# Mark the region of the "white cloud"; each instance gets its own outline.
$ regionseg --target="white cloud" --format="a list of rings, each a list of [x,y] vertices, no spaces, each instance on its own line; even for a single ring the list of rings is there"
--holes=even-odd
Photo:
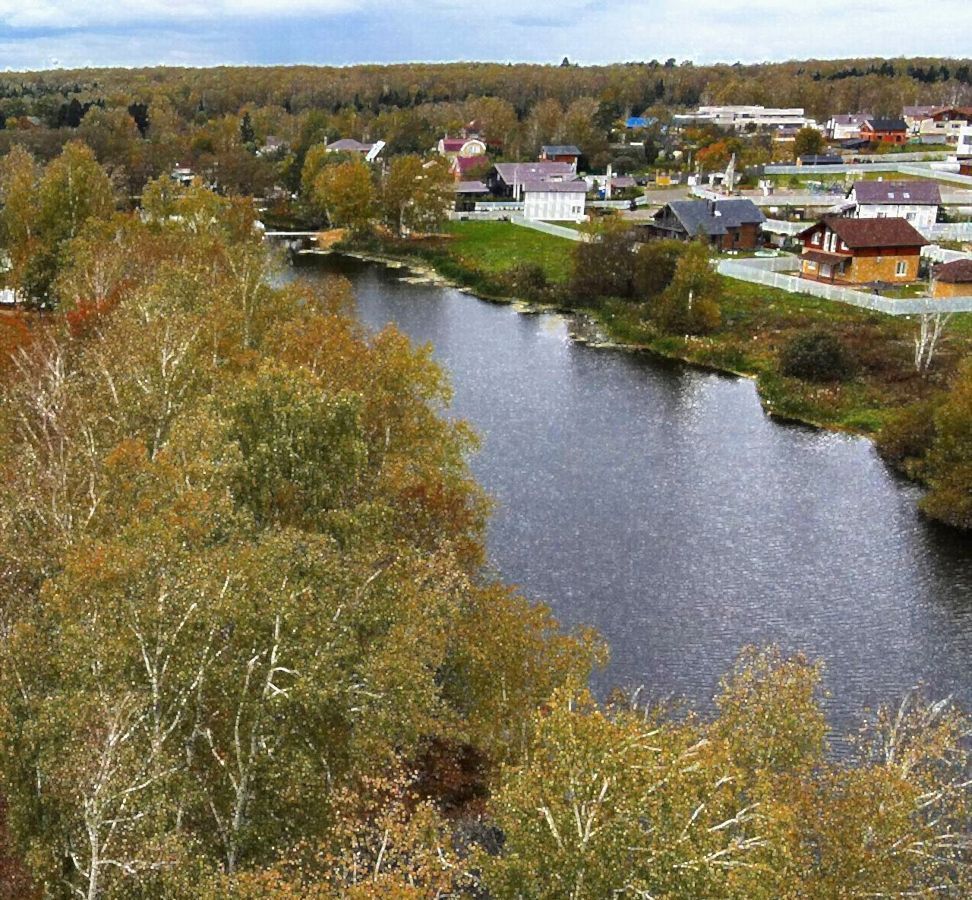
[[[259,62],[330,62],[464,59],[491,59],[557,62],[562,56],[586,63],[673,57],[701,62],[877,56],[968,56],[967,35],[972,32],[972,3],[967,0],[935,0],[934,11],[911,0],[819,0],[811,7],[796,7],[781,0],[566,0],[555,6],[526,8],[521,0],[492,0],[486,7],[478,0],[187,0],[0,0],[0,59],[10,67],[44,67],[55,56],[63,65],[212,64]]]

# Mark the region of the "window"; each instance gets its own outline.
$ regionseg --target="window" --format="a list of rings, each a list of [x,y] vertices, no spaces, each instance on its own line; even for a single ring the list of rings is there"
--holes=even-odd
[[[907,262],[902,260],[896,263],[895,274],[898,277],[902,277],[907,275]]]
[[[817,246],[820,246],[822,242],[822,236],[821,232],[816,232],[812,237],[811,243]]]

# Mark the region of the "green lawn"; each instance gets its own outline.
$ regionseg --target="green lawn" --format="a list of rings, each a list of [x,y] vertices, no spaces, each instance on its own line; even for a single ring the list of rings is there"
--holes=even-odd
[[[440,248],[462,264],[490,274],[499,274],[518,263],[535,263],[541,266],[551,281],[562,283],[568,279],[570,272],[570,251],[574,242],[506,222],[451,222],[445,230],[450,239],[443,242]]]

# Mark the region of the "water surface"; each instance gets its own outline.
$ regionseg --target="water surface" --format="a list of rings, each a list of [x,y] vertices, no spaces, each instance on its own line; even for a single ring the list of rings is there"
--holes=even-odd
[[[867,440],[776,423],[763,414],[753,383],[622,351],[595,349],[570,342],[565,321],[557,315],[528,316],[441,286],[402,282],[399,271],[346,259],[332,258],[300,268],[306,278],[338,270],[354,283],[361,320],[374,329],[392,322],[419,343],[430,342],[456,389],[453,413],[470,421],[484,440],[470,466],[497,504],[487,540],[491,562],[502,579],[518,585],[526,596],[549,603],[565,625],[594,624],[610,642],[612,658],[597,687],[642,685],[654,695],[680,695],[705,709],[721,676],[744,644],[776,642],[825,661],[830,720],[842,730],[856,723],[865,707],[896,700],[920,680],[936,695],[954,694],[972,706],[972,541],[924,521],[915,508],[920,492],[889,473]]]

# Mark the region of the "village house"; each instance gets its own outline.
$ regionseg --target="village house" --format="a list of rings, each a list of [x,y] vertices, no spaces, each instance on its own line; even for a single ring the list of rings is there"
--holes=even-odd
[[[576,172],[578,161],[581,155],[581,151],[575,145],[544,145],[541,149],[539,160],[550,162],[559,162],[571,164]]]
[[[580,222],[585,220],[585,211],[587,184],[583,181],[542,181],[538,182],[527,182],[522,185],[522,192],[524,204],[523,215],[526,220],[553,221],[567,221]]]
[[[697,200],[671,201],[655,214],[646,229],[652,237],[689,241],[701,236],[719,250],[753,250],[759,246],[761,238],[761,226],[766,217],[751,200],[742,197],[720,200]]]
[[[801,257],[801,273],[805,278],[842,284],[907,283],[917,280],[921,248],[929,242],[904,218],[863,219],[827,216],[797,235],[803,245]]]
[[[916,106],[905,106],[902,111],[902,118],[905,122],[910,133],[917,134],[921,121],[933,113],[939,107],[932,105],[918,105]]]
[[[939,185],[931,181],[857,181],[846,195],[851,206],[845,212],[852,218],[904,218],[918,228],[926,228],[936,224],[942,200]]]
[[[672,120],[676,126],[688,126],[700,124],[711,124],[734,131],[763,129],[778,131],[782,129],[794,132],[804,127],[817,127],[815,120],[806,117],[804,108],[768,108],[758,105],[727,105],[725,106],[700,106],[695,113],[673,115]]]
[[[466,212],[475,210],[476,203],[488,199],[489,190],[484,182],[475,181],[462,181],[456,182],[454,189],[456,196],[454,209],[459,212]]]
[[[972,175],[972,126],[966,126],[960,131],[956,148],[956,152],[955,161],[958,162],[960,174],[965,175]]]
[[[326,152],[331,153],[344,152],[342,153],[357,154],[363,156],[368,163],[377,159],[386,145],[384,141],[379,141],[372,143],[365,143],[352,139],[340,139],[326,144]]]
[[[472,156],[456,156],[451,160],[450,171],[458,181],[469,180],[471,172],[475,170],[483,170],[488,167],[489,163],[488,158],[484,155],[474,155]]]
[[[276,136],[268,134],[262,146],[256,150],[256,155],[262,157],[282,155],[289,151],[290,147],[287,142]]]
[[[480,136],[452,138],[445,136],[439,140],[435,151],[451,160],[458,157],[462,158],[481,157],[487,154],[487,144]]]
[[[868,112],[860,112],[862,113],[838,115],[832,117],[828,122],[826,128],[826,134],[832,141],[840,141],[859,138],[861,127],[867,120],[873,118],[872,114]]]
[[[928,144],[943,144],[954,145],[958,143],[959,137],[963,128],[967,127],[972,119],[972,107],[946,107],[935,109],[919,122],[917,133],[920,142]]]
[[[564,162],[542,161],[538,162],[496,163],[486,175],[486,183],[494,197],[507,198],[517,201],[522,200],[522,188],[525,183],[574,181],[577,173],[571,164]]]
[[[902,145],[908,142],[908,131],[907,126],[903,119],[885,118],[870,118],[861,125],[860,132],[860,138],[872,144],[883,144]]]
[[[936,266],[932,274],[932,296],[936,298],[967,297],[972,296],[972,259],[959,259]]]

